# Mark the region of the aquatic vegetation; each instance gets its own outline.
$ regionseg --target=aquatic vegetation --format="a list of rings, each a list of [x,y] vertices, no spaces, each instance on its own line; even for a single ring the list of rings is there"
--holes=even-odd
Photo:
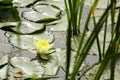
[[[3,52],[1,47],[0,51],[0,74],[1,72],[0,79],[13,80],[43,80],[41,79],[48,80],[57,80],[59,79],[64,80],[76,80],[76,79],[80,80],[84,78],[86,80],[104,80],[108,79],[113,80],[119,80],[120,70],[119,66],[120,62],[120,56],[119,52],[120,42],[120,0],[105,0],[107,1],[101,0],[30,0],[32,1],[26,0],[0,0],[0,32],[3,31],[3,34],[0,35],[0,47],[2,46],[4,49],[4,45],[10,45],[11,49],[6,55]],[[59,71],[62,72],[62,76],[60,76]],[[6,39],[7,44],[3,43]],[[5,39],[2,38],[4,35]],[[7,51],[6,48],[5,46],[5,51]],[[2,53],[5,55],[1,55]]]

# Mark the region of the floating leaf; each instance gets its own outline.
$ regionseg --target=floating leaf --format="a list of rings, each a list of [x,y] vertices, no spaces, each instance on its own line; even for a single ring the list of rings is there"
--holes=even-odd
[[[13,45],[19,48],[24,49],[25,49],[34,53],[36,53],[35,48],[35,44],[34,46],[33,40],[45,39],[46,41],[51,42],[52,42],[54,38],[53,35],[45,31],[46,32],[42,32],[38,34],[26,35],[21,35],[13,33],[7,34],[7,35],[9,38],[9,40],[12,44]]]
[[[68,27],[68,23],[67,23],[67,16],[66,15],[62,16],[62,18],[61,19],[51,23],[50,24],[54,24],[54,25],[51,25],[51,28],[50,28],[51,31],[66,31]],[[56,23],[56,24],[55,24]]]
[[[14,0],[12,1],[13,5],[13,6],[20,7],[24,7],[34,3],[36,0]]]
[[[58,57],[57,57],[56,53],[53,53],[49,55],[48,56],[49,59],[47,61],[43,61],[43,60],[40,62],[42,66],[43,66],[45,71],[44,74],[45,75],[56,75],[57,72],[59,67],[58,61]]]
[[[5,74],[7,74],[7,70],[8,66],[7,65],[1,69],[0,70],[0,78],[1,80],[6,79],[7,75]]]
[[[8,61],[8,56],[6,54],[5,56],[1,56],[0,59],[0,66],[6,64]]]
[[[15,27],[11,28],[13,30],[19,33],[26,34],[33,33],[37,31],[39,31],[43,29],[44,29],[44,24],[41,24],[29,22],[22,22],[20,26]]]
[[[7,27],[13,27],[18,26],[19,23],[17,22],[4,22],[0,23],[0,28]]]
[[[60,14],[60,10],[57,9],[51,6],[45,5],[35,5],[34,8],[36,11],[27,11],[23,12],[23,17],[28,20],[35,22],[44,22],[58,19]]]
[[[31,61],[29,58],[25,57],[13,57],[11,60],[11,64],[15,67],[21,69],[24,73],[24,75],[22,76],[27,77],[41,77],[44,71],[43,67],[40,67],[42,66],[38,63],[40,62],[35,61]],[[23,73],[22,72],[22,74],[23,74]]]
[[[62,10],[65,10],[64,1],[65,0],[47,0],[43,1],[40,1],[35,4],[36,5],[42,4],[46,4],[57,7],[58,8]]]
[[[7,74],[7,70],[8,66],[7,67],[8,59],[8,55],[4,55],[6,56],[1,56],[0,59],[0,79],[3,79],[1,80],[6,79],[7,75],[5,74]],[[6,65],[5,66],[5,64],[6,64]]]

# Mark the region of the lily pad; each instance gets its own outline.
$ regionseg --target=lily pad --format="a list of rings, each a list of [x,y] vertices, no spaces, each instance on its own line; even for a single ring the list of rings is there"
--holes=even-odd
[[[34,46],[33,40],[45,39],[46,41],[51,42],[52,42],[54,38],[53,35],[45,31],[46,32],[42,32],[39,34],[25,35],[23,35],[12,33],[7,34],[8,38],[9,36],[9,41],[10,41],[12,45],[22,49],[25,49],[31,52],[36,53],[35,48],[35,44]]]
[[[61,19],[51,23],[49,24],[55,24],[50,26],[52,27],[49,29],[52,31],[66,31],[68,27],[67,16],[65,15],[61,17]]]
[[[5,74],[7,74],[7,70],[8,66],[7,65],[5,66],[1,69],[0,70],[0,78],[1,80],[6,79],[7,75]]]
[[[58,57],[57,57],[56,53],[51,53],[53,54],[48,55],[49,60],[45,61],[41,60],[40,62],[42,66],[43,66],[45,71],[44,74],[45,75],[50,75],[48,76],[52,75],[56,75],[59,67],[58,61]]]
[[[44,29],[44,24],[41,24],[29,22],[22,22],[20,26],[15,27],[11,28],[13,30],[19,33],[26,34],[33,33],[37,31],[39,31],[43,29]]]
[[[97,7],[96,8],[102,9],[106,9],[109,4],[110,4],[110,0],[100,0],[98,3]],[[91,7],[94,3],[95,0],[86,0],[85,3],[85,5]],[[120,0],[116,0],[117,5],[116,6],[116,7],[120,7]]]
[[[28,20],[35,22],[45,22],[54,20],[59,19],[60,12],[61,11],[51,6],[45,5],[35,5],[34,8],[36,11],[27,11],[23,12],[23,17]]]
[[[57,7],[58,8],[61,10],[65,10],[64,1],[65,0],[47,0],[43,1],[40,1],[35,4],[36,5],[42,4],[46,4]]]
[[[4,55],[6,56],[1,56],[0,59],[0,72],[1,76],[0,74],[0,79],[3,79],[1,80],[6,79],[7,75],[5,74],[7,74],[7,70],[8,66],[7,67],[8,59],[8,55]]]
[[[36,0],[14,0],[12,1],[13,5],[13,6],[20,7],[24,7],[34,3]]]
[[[1,56],[0,59],[0,66],[6,64],[8,61],[8,56],[6,54],[5,56]]]
[[[24,73],[23,72],[24,75],[22,76],[27,77],[41,77],[44,71],[43,67],[38,63],[40,62],[35,61],[31,61],[29,58],[25,57],[13,57],[11,60],[11,64],[15,67],[21,69]]]
[[[18,26],[19,23],[17,22],[4,22],[0,23],[0,28],[7,27],[13,27]]]

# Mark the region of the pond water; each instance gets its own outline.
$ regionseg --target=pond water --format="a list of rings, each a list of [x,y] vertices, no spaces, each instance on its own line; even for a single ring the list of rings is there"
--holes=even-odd
[[[1,62],[0,65],[4,66],[0,70],[1,73],[2,71],[6,74],[8,74],[7,72],[10,72],[9,77],[10,75],[10,80],[13,80],[16,76],[16,78],[20,78],[24,75],[26,78],[46,76],[49,77],[57,75],[58,76],[63,77],[61,78],[50,79],[53,80],[64,80],[65,70],[65,61],[66,56],[65,55],[66,43],[67,17],[66,19],[65,9],[63,5],[63,0],[57,2],[57,1],[53,0],[53,2],[46,0],[47,1],[42,0],[42,1],[31,0],[32,2],[27,4],[27,0],[25,3],[21,1],[21,2],[13,0],[16,7],[18,7],[14,10],[19,12],[13,14],[12,12],[13,11],[8,9],[2,10],[4,12],[0,12],[0,29],[0,58]],[[36,50],[33,40],[38,40],[39,38],[42,39],[46,40],[51,44],[52,42],[53,46],[53,50],[54,49],[57,51],[52,54],[48,55],[48,62],[47,60],[43,60],[36,58]],[[81,70],[83,70],[87,68],[87,66],[93,65],[94,63],[98,62],[99,56],[98,58],[98,53],[96,44],[92,47],[91,52],[92,53],[88,55],[85,61]],[[85,7],[83,13],[83,18],[82,18],[80,31],[82,32],[84,28],[83,28],[90,9],[89,7]],[[74,44],[72,44],[73,48],[73,56],[71,60],[73,60],[70,68],[70,72],[72,71],[73,63],[73,62],[75,58],[75,52],[77,48]],[[9,65],[12,72],[8,71],[7,71],[6,64],[9,63],[9,59],[4,58],[2,57],[8,54],[8,58],[10,57],[10,62],[12,66]],[[22,24],[21,23],[19,27],[19,22],[12,23],[16,20],[16,17],[14,18],[15,15],[19,16],[21,20]],[[89,25],[90,32],[91,31],[92,31],[94,27],[93,26],[92,18]],[[100,35],[100,40],[104,39],[103,38],[103,33],[102,31]],[[112,36],[108,33],[109,36],[107,36],[108,40],[108,44],[111,37]],[[3,74],[4,75],[0,76],[0,80],[4,79],[6,76]],[[110,32],[112,28],[108,27],[107,31]],[[104,78],[102,79],[106,79],[106,74]],[[22,79],[16,79],[19,80],[24,80]],[[34,60],[32,62],[32,59],[36,59]],[[82,78],[84,79],[82,80],[88,80],[86,79]],[[11,23],[6,23],[6,22],[10,22]],[[92,73],[94,70],[90,72]],[[91,74],[94,75],[94,74],[95,73]],[[4,23],[6,24],[1,24]],[[3,61],[5,60],[6,62]],[[30,65],[31,67],[28,66]],[[36,69],[33,68],[35,67]]]

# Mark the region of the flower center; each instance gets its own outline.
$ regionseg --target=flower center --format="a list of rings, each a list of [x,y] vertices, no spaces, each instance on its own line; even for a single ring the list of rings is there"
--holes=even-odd
[[[44,46],[48,46],[48,43],[44,41],[43,40],[40,44]]]

